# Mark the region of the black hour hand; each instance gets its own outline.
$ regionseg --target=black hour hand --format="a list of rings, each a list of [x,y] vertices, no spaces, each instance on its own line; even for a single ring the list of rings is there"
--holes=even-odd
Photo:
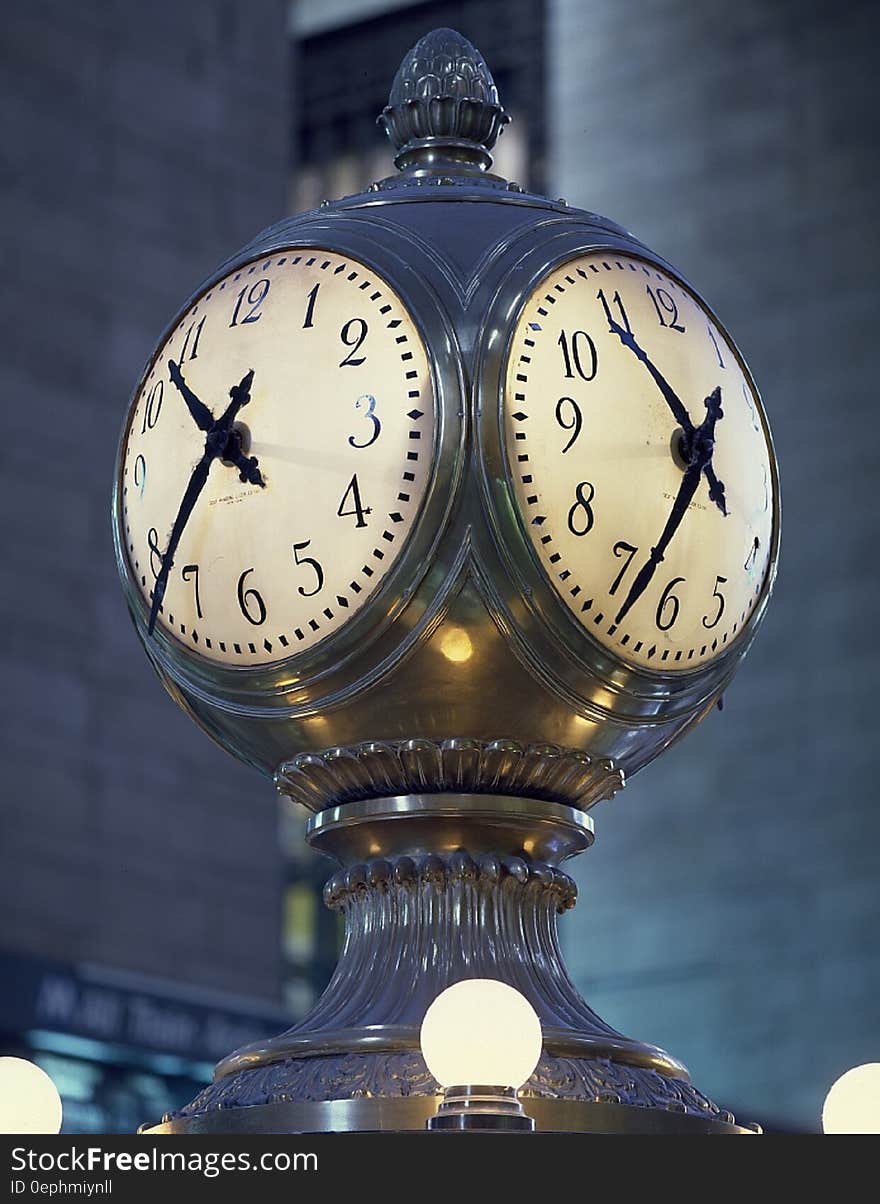
[[[623,345],[629,348],[644,365],[661,392],[675,419],[687,437],[693,433],[694,425],[684,405],[663,376],[637,342],[631,330],[620,325],[611,315],[605,302],[606,314],[611,332],[617,335]]]
[[[243,482],[265,487],[265,481],[262,476],[257,458],[245,455],[239,444],[228,450],[224,458],[239,468],[239,479]]]
[[[209,431],[215,422],[210,410],[189,387],[183,377],[178,363],[169,358],[169,373],[171,381],[182,395],[191,415],[198,426],[205,432]]]

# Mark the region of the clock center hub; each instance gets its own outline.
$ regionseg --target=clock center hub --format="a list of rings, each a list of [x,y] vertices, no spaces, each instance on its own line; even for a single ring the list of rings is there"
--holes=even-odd
[[[250,452],[251,440],[251,433],[248,427],[244,422],[236,421],[228,433],[228,438],[223,450],[221,461],[225,466],[235,466],[235,456],[240,455],[246,455]]]
[[[689,467],[689,456],[686,435],[682,428],[680,426],[673,432],[670,443],[670,447],[673,460],[678,468],[683,472]]]

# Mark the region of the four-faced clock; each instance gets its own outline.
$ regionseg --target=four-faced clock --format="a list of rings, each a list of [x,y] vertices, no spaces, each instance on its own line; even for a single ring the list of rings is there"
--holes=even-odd
[[[149,612],[148,624],[212,661],[233,667],[273,663],[317,644],[357,613],[374,594],[398,558],[417,517],[429,484],[435,431],[434,389],[425,346],[413,319],[395,290],[379,274],[352,258],[314,248],[294,248],[243,265],[209,287],[185,312],[153,358],[132,405],[121,454],[121,520],[129,568]]]
[[[770,570],[775,518],[775,469],[769,437],[756,391],[734,347],[712,314],[673,276],[649,262],[614,251],[594,251],[570,260],[544,278],[525,301],[509,345],[503,397],[503,421],[508,470],[526,536],[556,591],[582,627],[617,657],[644,670],[683,671],[700,668],[725,653],[748,624]]]

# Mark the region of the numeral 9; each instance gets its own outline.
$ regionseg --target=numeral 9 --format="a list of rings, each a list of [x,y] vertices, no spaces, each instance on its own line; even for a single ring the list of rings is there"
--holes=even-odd
[[[582,429],[582,413],[576,401],[570,397],[561,397],[556,405],[555,414],[558,425],[564,430],[574,431],[562,451],[563,455],[570,449],[577,439]],[[570,421],[566,421],[566,406],[570,408]]]

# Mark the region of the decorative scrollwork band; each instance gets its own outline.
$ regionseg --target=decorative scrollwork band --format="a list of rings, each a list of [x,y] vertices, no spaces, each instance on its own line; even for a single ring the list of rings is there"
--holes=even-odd
[[[452,737],[441,740],[418,738],[398,741],[368,742],[299,755],[279,766],[274,777],[278,790],[315,813],[331,806],[367,799],[400,795],[446,792],[515,795],[555,802],[586,810],[601,800],[613,797],[624,785],[624,773],[609,759],[597,759],[582,751],[548,743],[525,745],[510,739],[480,740],[464,737]]]
[[[342,1055],[289,1059],[254,1068],[215,1081],[174,1116],[184,1118],[220,1109],[286,1102],[291,1103],[374,1097],[436,1096],[442,1092],[417,1050],[391,1053],[349,1053]],[[733,1115],[723,1112],[688,1082],[663,1076],[656,1071],[601,1059],[592,1060],[554,1057],[544,1054],[521,1096],[626,1104],[633,1106],[658,1108],[733,1122]]]
[[[577,886],[568,875],[554,867],[527,861],[521,857],[484,854],[473,856],[464,850],[447,855],[429,854],[420,857],[404,856],[361,863],[339,871],[330,878],[324,887],[324,902],[332,909],[341,908],[347,899],[356,893],[372,890],[389,891],[423,882],[444,886],[456,880],[496,885],[508,877],[523,886],[531,882],[554,898],[557,911],[561,912],[576,906]]]

